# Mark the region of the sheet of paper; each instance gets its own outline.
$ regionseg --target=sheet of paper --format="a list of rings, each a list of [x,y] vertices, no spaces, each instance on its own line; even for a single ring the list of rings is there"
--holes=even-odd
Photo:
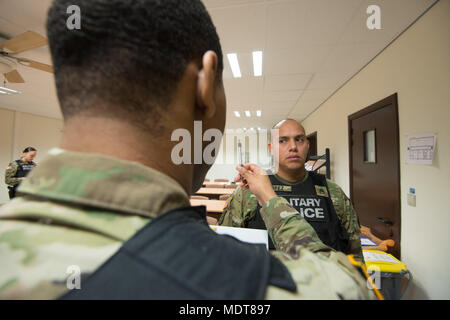
[[[409,164],[421,164],[432,165],[433,160],[434,156],[434,152],[436,143],[436,134],[429,133],[431,134],[425,134],[413,135],[407,136],[407,153],[406,162]]]
[[[365,237],[361,237],[360,240],[361,238],[361,246],[377,246],[377,244],[371,240]]]
[[[268,234],[267,230],[252,229],[246,228],[241,228],[221,226],[211,225],[211,229],[215,231],[216,233],[221,234],[229,235],[240,240],[244,242],[258,244],[262,244],[266,245],[267,250],[268,248]]]
[[[391,256],[388,254],[383,254],[375,252],[368,251],[364,251],[363,249],[364,260],[367,261],[379,261],[384,262],[395,263],[399,264],[401,262],[399,262]]]

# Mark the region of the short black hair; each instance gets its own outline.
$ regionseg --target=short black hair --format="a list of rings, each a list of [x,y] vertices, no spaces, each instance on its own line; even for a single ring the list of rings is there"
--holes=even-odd
[[[24,153],[30,152],[33,151],[38,151],[33,147],[28,147],[24,149],[23,152]]]
[[[48,12],[47,31],[54,70],[57,91],[64,119],[81,113],[105,116],[132,116],[133,120],[138,120],[152,112],[159,106],[165,106],[170,103],[173,93],[189,62],[196,61],[201,65],[201,58],[206,51],[211,50],[218,55],[218,73],[223,71],[223,57],[219,37],[208,13],[201,0],[54,0]],[[80,29],[69,30],[66,23],[71,15],[67,11],[72,4],[79,7],[81,20]],[[113,110],[107,109],[112,105],[117,107]]]

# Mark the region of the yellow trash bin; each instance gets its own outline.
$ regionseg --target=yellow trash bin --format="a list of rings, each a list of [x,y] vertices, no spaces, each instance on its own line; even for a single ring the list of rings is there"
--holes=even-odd
[[[364,259],[367,270],[375,284],[381,292],[386,300],[400,300],[408,288],[411,281],[412,277],[405,264],[390,254],[382,251],[374,250],[363,250]],[[402,293],[402,281],[407,274],[408,276],[408,283]]]

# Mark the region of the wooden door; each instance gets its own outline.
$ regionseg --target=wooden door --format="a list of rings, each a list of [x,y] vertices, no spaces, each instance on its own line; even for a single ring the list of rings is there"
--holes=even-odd
[[[362,225],[369,227],[374,235],[382,239],[394,239],[395,247],[388,252],[400,259],[400,236],[401,226],[400,203],[400,175],[399,152],[398,116],[397,93],[347,117],[348,118],[349,128],[350,184],[350,197]]]

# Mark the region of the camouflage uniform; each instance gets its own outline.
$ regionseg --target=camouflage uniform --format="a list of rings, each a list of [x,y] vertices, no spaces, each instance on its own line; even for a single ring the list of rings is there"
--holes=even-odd
[[[356,260],[363,261],[363,257],[360,239],[360,226],[355,212],[350,201],[341,188],[331,180],[327,179],[327,183],[335,210],[339,220],[346,230],[349,236],[351,253],[354,254]],[[222,215],[218,222],[219,225],[235,227],[245,227],[247,221],[253,217],[257,209],[258,203],[255,195],[248,190],[238,187],[228,200]],[[302,181],[303,183],[308,177],[308,170],[305,175]],[[277,176],[277,179],[286,183],[284,180]],[[276,241],[273,241],[275,245]]]
[[[5,184],[9,185],[10,186],[17,186],[21,181],[20,179],[16,177],[16,174],[19,167],[19,165],[26,164],[31,164],[35,166],[36,164],[33,162],[26,162],[20,159],[21,160],[14,161],[10,163],[5,171]],[[18,161],[19,163],[16,162]]]
[[[91,273],[116,252],[121,245],[142,227],[163,213],[175,208],[189,206],[188,196],[177,182],[160,172],[139,164],[100,155],[79,153],[53,149],[50,156],[40,164],[18,188],[25,196],[13,200],[0,208],[0,299],[47,299],[56,298],[67,291],[68,266],[77,265],[82,273]],[[293,219],[292,210],[283,198],[274,198],[263,207],[262,214],[271,232],[280,244],[280,250],[273,253],[287,265],[299,289],[294,293],[272,286],[267,287],[266,299],[282,299],[319,298],[326,299],[349,298],[373,298],[373,293],[366,289],[366,282],[351,265],[345,255],[332,251],[321,243],[309,225],[302,220]]]

